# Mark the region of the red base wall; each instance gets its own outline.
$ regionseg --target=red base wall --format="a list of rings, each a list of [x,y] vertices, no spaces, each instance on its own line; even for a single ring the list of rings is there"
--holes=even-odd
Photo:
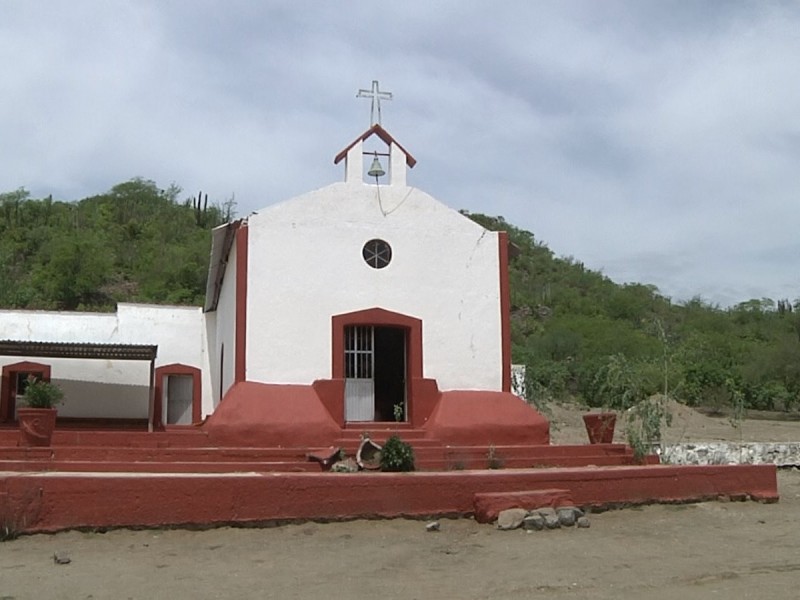
[[[746,496],[771,502],[778,499],[776,471],[774,465],[739,465],[735,466],[641,466],[630,467],[407,473],[308,474],[304,473],[136,475],[123,473],[103,476],[83,473],[32,473],[0,476],[0,522],[19,532],[51,531],[79,527],[198,525],[256,522],[289,519],[331,519],[375,516],[386,517],[473,513],[475,494],[548,489],[566,490],[578,506],[712,499],[721,496]]]
[[[439,400],[424,428],[428,433],[428,437],[435,438],[445,443],[465,445],[549,445],[549,421],[515,395],[505,392],[469,391],[442,391]]]
[[[207,434],[209,443],[220,446],[253,447],[279,447],[328,446],[341,436],[341,429],[344,425],[344,379],[317,380],[313,385],[287,385],[241,382],[234,385],[200,430]],[[410,425],[424,430],[426,437],[444,443],[470,446],[481,445],[549,445],[549,423],[542,415],[511,393],[487,391],[438,391],[434,380],[418,379],[415,384],[419,389],[410,406]],[[360,423],[366,430],[370,424]]]
[[[201,428],[208,436],[209,443],[219,446],[246,447],[280,447],[329,446],[341,435],[341,429],[325,407],[312,386],[267,384],[248,382],[239,382],[230,389],[216,410]]]

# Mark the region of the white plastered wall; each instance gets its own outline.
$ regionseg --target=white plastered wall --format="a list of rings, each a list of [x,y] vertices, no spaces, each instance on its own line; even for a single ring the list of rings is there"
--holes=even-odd
[[[190,307],[120,304],[116,313],[91,313],[0,310],[0,339],[23,341],[119,344],[146,344],[159,346],[155,367],[179,362],[202,369],[203,413],[212,412],[203,316],[200,308]],[[148,417],[150,362],[144,361],[98,360],[0,356],[0,366],[16,363],[24,360],[52,365],[51,379],[62,387],[65,393],[64,403],[59,406],[59,415],[65,417],[143,418]]]
[[[218,405],[222,397],[234,382],[235,368],[235,335],[236,313],[236,286],[237,278],[236,269],[237,255],[236,244],[232,245],[227,260],[227,264],[220,292],[218,303],[215,311],[207,313],[208,339],[210,359],[209,370],[212,385],[211,389],[214,408]]]
[[[288,383],[309,383],[316,379],[331,377],[331,315],[378,307],[422,319],[424,376],[437,379],[441,389],[502,389],[502,357],[498,234],[488,231],[419,190],[405,185],[378,186],[353,181],[332,185],[263,210],[249,218],[249,257],[247,317],[247,380]],[[363,244],[376,237],[390,243],[394,257],[385,269],[372,269],[362,259]]]

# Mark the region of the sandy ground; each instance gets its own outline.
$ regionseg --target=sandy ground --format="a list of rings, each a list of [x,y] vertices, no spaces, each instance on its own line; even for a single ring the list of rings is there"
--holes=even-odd
[[[404,520],[296,524],[264,529],[221,528],[205,531],[111,531],[107,533],[66,532],[54,535],[25,536],[0,544],[0,599],[159,598],[326,598],[448,599],[531,598],[686,600],[715,598],[796,599],[800,594],[800,471],[779,472],[780,503],[735,502],[639,507],[590,515],[591,528],[529,533],[522,530],[503,532],[469,519],[441,520],[441,532],[427,533],[424,522]],[[800,423],[747,422],[737,431],[724,418],[712,419],[691,411],[670,430],[683,439],[758,439],[762,441],[797,440]],[[554,435],[555,440],[583,442],[579,413],[561,407],[554,418],[563,421]],[[72,560],[69,564],[54,564],[53,553],[66,551]]]

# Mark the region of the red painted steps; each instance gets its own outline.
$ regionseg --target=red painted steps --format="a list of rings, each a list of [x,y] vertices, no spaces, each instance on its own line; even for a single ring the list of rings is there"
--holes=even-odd
[[[52,446],[80,446],[153,447],[172,447],[177,446],[192,447],[208,445],[207,436],[205,432],[196,428],[180,429],[150,433],[145,431],[106,430],[90,430],[78,428],[74,429],[61,428],[57,425],[53,435]],[[0,447],[16,446],[19,439],[19,430],[15,427],[2,427],[0,431]]]
[[[330,454],[330,448],[278,448],[150,447],[53,446],[44,448],[6,447],[0,449],[0,469],[11,471],[79,471],[182,472],[214,473],[252,471],[321,471],[319,463],[307,460],[308,454]],[[412,442],[415,452],[417,471],[445,471],[500,468],[531,468],[626,465],[635,463],[630,448],[622,445],[456,447],[442,445],[430,440],[424,440],[427,444],[421,445],[416,441]],[[357,445],[341,444],[348,454],[354,456]]]
[[[334,443],[349,455],[354,455],[361,439],[361,431],[369,433],[371,440],[382,445],[388,437],[396,434],[414,448],[417,469],[427,471],[502,468],[576,467],[590,465],[603,466],[636,464],[633,453],[629,446],[622,444],[608,444],[563,446],[535,445],[446,446],[436,439],[424,438],[426,431],[412,429],[351,427]]]
[[[171,448],[139,447],[128,448],[118,447],[103,448],[94,446],[64,446],[60,447],[33,448],[15,447],[0,448],[0,470],[13,471],[101,472],[205,473],[276,472],[320,472],[322,468],[319,463],[307,460],[308,452],[323,453],[330,449],[306,448],[197,448],[175,447]]]
[[[252,462],[230,461],[221,462],[193,461],[93,461],[70,460],[66,461],[55,460],[46,462],[25,460],[0,460],[0,471],[15,472],[53,472],[76,473],[148,473],[152,474],[189,473],[217,474],[236,473],[321,472],[319,463],[304,461],[264,461]]]
[[[631,447],[621,444],[604,444],[590,445],[557,446],[522,446],[518,445],[508,446],[446,446],[444,457],[445,465],[434,465],[438,468],[454,469],[495,468],[525,468],[621,465],[636,464]]]
[[[40,461],[55,460],[64,461],[75,460],[103,462],[172,461],[223,462],[305,461],[307,453],[322,451],[317,448],[213,448],[209,447],[189,448],[174,447],[170,448],[152,448],[96,447],[66,446],[60,447],[52,447],[26,448],[22,447],[0,448],[0,460],[24,460]]]
[[[342,431],[342,435],[334,442],[334,447],[339,447],[349,456],[355,456],[363,436],[368,435],[373,442],[379,445],[383,445],[389,437],[396,435],[403,441],[411,445],[415,454],[415,462],[418,470],[430,470],[429,463],[438,465],[444,461],[444,447],[439,440],[427,438],[427,431],[420,429],[416,429],[407,423],[388,423],[378,422],[374,423],[347,423]]]
[[[587,466],[615,466],[636,464],[632,450],[627,446],[611,447],[581,445],[583,446],[560,446],[558,451],[552,451],[550,447],[540,446],[521,446],[489,448],[485,447],[445,447],[443,456],[434,455],[423,450],[417,453],[418,463],[423,470],[453,470],[476,469],[576,467]],[[657,462],[657,457],[653,457],[648,463]]]
[[[13,427],[2,427],[0,431],[0,460],[7,470],[78,471],[96,464],[96,470],[142,472],[149,468],[154,472],[203,472],[216,473],[250,471],[321,471],[319,463],[307,460],[308,453],[329,454],[331,448],[283,447],[212,447],[204,432],[196,428],[177,429],[152,433],[138,431],[70,429],[66,427],[56,431],[53,446],[46,448],[16,448],[19,434]],[[341,448],[350,456],[354,456],[363,434],[368,433],[376,443],[382,444],[392,435],[397,435],[414,447],[417,471],[445,471],[498,468],[528,468],[626,465],[635,463],[630,447],[620,444],[563,446],[537,445],[444,446],[439,440],[428,438],[425,430],[413,428],[409,423],[347,423],[332,447]]]
[[[419,428],[415,428],[411,423],[405,422],[379,421],[365,421],[363,422],[346,422],[342,429],[345,432],[387,432],[396,433],[399,435],[410,435],[425,434],[425,430]]]
[[[403,427],[397,424],[391,425],[384,425],[376,423],[377,427],[372,427],[373,424],[360,425],[348,424],[343,428],[340,436],[337,441],[344,443],[359,443],[364,435],[368,435],[375,442],[381,444],[387,440],[391,436],[395,435],[405,442],[413,444],[426,444],[430,445],[441,444],[438,440],[427,438],[428,433],[424,430],[410,427]]]

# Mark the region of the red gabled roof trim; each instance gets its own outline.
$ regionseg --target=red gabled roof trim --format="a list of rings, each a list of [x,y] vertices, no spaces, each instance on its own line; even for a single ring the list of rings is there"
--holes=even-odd
[[[384,129],[379,124],[375,124],[357,138],[337,155],[334,160],[334,164],[338,164],[343,159],[344,159],[351,148],[360,141],[364,141],[373,135],[376,135],[388,145],[394,144],[403,151],[406,156],[406,163],[409,168],[413,168],[417,162],[415,158],[409,153]]]

